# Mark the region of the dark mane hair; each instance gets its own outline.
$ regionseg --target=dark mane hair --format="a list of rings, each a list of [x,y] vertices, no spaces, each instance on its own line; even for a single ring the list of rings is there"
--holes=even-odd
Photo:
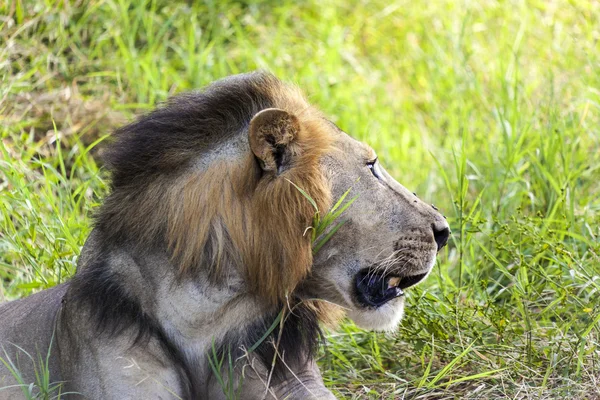
[[[186,167],[193,159],[237,135],[244,132],[253,116],[261,110],[275,106],[277,99],[275,95],[283,86],[282,82],[268,73],[257,72],[230,77],[214,83],[204,90],[180,94],[167,100],[165,104],[134,122],[117,130],[114,135],[114,141],[104,154],[103,159],[111,173],[113,189],[137,187],[154,178],[154,174],[174,172]]]

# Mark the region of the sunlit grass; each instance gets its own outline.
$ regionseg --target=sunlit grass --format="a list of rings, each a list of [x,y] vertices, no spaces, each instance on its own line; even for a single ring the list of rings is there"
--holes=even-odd
[[[327,384],[342,398],[464,398],[598,398],[600,321],[600,117],[600,6],[594,1],[469,1],[393,2],[380,0],[348,2],[186,2],[111,0],[70,2],[48,1],[0,3],[0,254],[0,298],[13,299],[54,285],[72,274],[79,249],[88,234],[92,214],[107,190],[105,173],[97,163],[100,145],[94,142],[115,127],[167,98],[169,94],[199,87],[230,74],[263,68],[302,87],[316,104],[344,130],[373,146],[385,166],[400,182],[445,212],[454,234],[427,282],[410,291],[406,318],[397,334],[366,333],[348,323],[330,337],[320,361]]]

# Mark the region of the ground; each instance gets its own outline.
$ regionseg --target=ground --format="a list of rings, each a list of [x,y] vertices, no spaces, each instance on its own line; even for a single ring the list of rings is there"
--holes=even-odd
[[[428,280],[408,294],[410,307],[399,331],[390,334],[368,333],[347,322],[339,331],[329,333],[320,361],[326,383],[340,398],[433,398],[600,399],[600,132],[600,3],[593,1],[444,1],[416,2],[380,0],[196,2],[114,0],[46,1],[0,1],[0,279],[0,301],[18,298],[61,282],[73,273],[79,249],[90,229],[92,214],[107,191],[107,176],[98,157],[105,137],[115,127],[164,100],[169,94],[199,87],[226,75],[262,68],[302,87],[313,101],[344,130],[373,146],[391,175],[445,212],[454,233]]]

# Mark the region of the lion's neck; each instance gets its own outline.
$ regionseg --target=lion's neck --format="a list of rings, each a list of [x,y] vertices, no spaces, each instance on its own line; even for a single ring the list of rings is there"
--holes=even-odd
[[[230,268],[226,281],[217,286],[200,268],[193,277],[178,279],[176,266],[172,264],[166,252],[158,250],[151,254],[138,254],[134,248],[126,246],[113,246],[107,249],[98,232],[92,232],[82,251],[74,286],[83,300],[101,292],[104,302],[95,302],[92,307],[118,311],[121,304],[128,304],[126,309],[138,310],[157,326],[174,345],[181,349],[186,358],[194,364],[202,363],[215,343],[219,344],[222,338],[235,336],[271,313],[246,291],[241,277],[234,268]],[[123,313],[114,312],[114,319],[105,323],[122,326],[136,324],[135,315],[128,319]],[[94,312],[104,315],[101,309]],[[107,292],[106,287],[111,287],[111,293]]]
[[[155,286],[156,294],[156,304],[154,315],[161,323],[167,336],[184,348],[189,358],[202,360],[211,350],[215,342],[218,346],[223,338],[242,331],[257,319],[262,317],[261,306],[255,299],[244,291],[244,286],[241,279],[233,274],[229,276],[227,284],[216,286],[206,276],[198,275],[195,279],[177,280],[176,276],[170,274],[165,277],[163,281]]]

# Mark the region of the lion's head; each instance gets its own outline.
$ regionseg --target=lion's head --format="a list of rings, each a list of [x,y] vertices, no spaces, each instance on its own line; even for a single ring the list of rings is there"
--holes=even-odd
[[[145,252],[165,249],[182,279],[208,279],[229,288],[233,286],[267,304],[274,305],[289,301],[290,297],[322,299],[340,306],[362,327],[380,329],[393,328],[401,318],[403,307],[403,290],[423,280],[431,269],[437,252],[446,242],[449,232],[447,222],[433,207],[424,203],[389,176],[379,163],[373,150],[344,133],[309,104],[297,90],[264,73],[254,73],[229,78],[212,85],[203,92],[177,96],[162,107],[121,130],[105,157],[112,174],[112,192],[99,214],[97,225],[106,238]],[[313,219],[314,207],[297,188],[301,188],[313,198],[318,209],[323,213],[349,188],[356,200],[342,215],[347,221],[313,258],[309,228]]]
[[[448,224],[434,206],[426,204],[391,177],[379,162],[375,153],[369,146],[353,139],[335,127],[336,132],[333,147],[337,150],[327,154],[323,159],[322,164],[331,186],[333,198],[337,198],[351,186],[353,194],[359,196],[343,215],[347,221],[315,256],[311,275],[303,284],[311,294],[347,308],[349,315],[360,327],[379,330],[395,328],[402,316],[404,304],[404,290],[424,280],[433,267],[436,254],[446,243],[449,235]]]

